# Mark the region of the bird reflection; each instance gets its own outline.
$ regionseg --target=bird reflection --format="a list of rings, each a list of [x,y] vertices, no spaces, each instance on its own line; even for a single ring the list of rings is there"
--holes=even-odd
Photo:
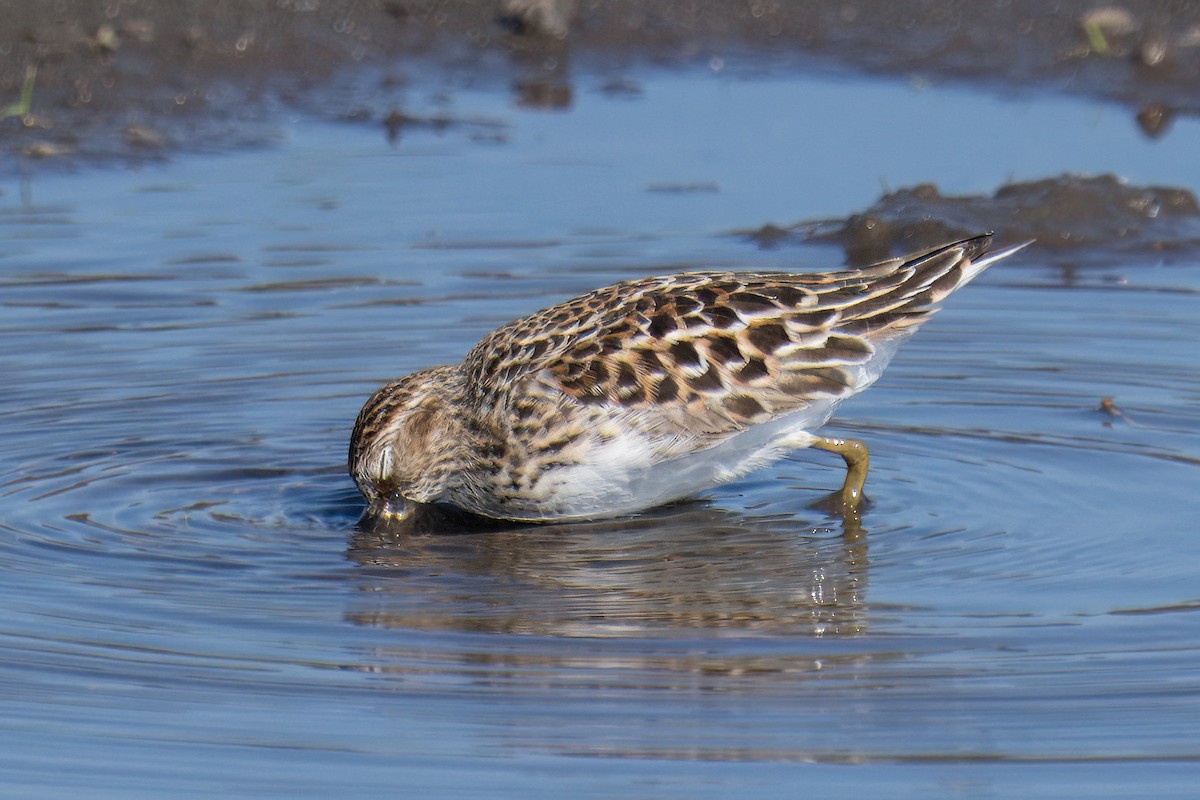
[[[854,635],[866,631],[867,540],[855,519],[847,519],[838,530],[816,526],[790,515],[755,516],[735,513],[701,502],[688,502],[627,518],[600,522],[534,526],[497,523],[434,506],[398,522],[363,517],[352,538],[347,556],[362,567],[362,600],[348,615],[359,624],[422,630],[473,631],[570,636],[613,637],[667,636],[689,630],[717,628],[803,635]]]

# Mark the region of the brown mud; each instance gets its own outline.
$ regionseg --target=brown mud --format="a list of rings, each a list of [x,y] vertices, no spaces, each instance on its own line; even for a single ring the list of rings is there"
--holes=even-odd
[[[0,0],[0,150],[34,170],[164,158],[175,152],[216,152],[268,143],[276,138],[289,109],[321,118],[376,125],[392,140],[413,126],[473,126],[472,136],[503,138],[502,123],[458,119],[414,105],[409,88],[417,83],[451,95],[457,87],[496,86],[524,107],[565,108],[573,103],[573,74],[603,75],[612,92],[637,92],[636,67],[703,64],[778,71],[838,70],[902,75],[912,80],[962,83],[1008,92],[1036,91],[1097,97],[1126,105],[1147,137],[1167,136],[1176,116],[1200,114],[1200,4],[1154,0],[1121,6],[1071,0],[1050,5],[1034,0],[990,4],[932,1],[810,3],[655,0],[522,0],[438,2],[431,0],[106,0]],[[1196,199],[1182,189],[1125,187],[1117,179],[1063,177],[1001,188],[992,198],[946,198],[929,185],[895,192],[849,220],[764,229],[751,234],[763,245],[777,244],[791,237],[839,238],[853,262],[979,230],[981,222],[1004,230],[1006,239],[1034,238],[1047,247],[1096,245],[1120,238],[1125,250],[1196,249],[1200,236]]]
[[[393,127],[428,121],[403,107],[403,88],[416,75],[441,74],[447,87],[500,82],[524,105],[564,107],[572,101],[572,69],[611,74],[613,92],[637,88],[624,74],[637,64],[751,63],[770,70],[844,69],[904,75],[917,80],[966,82],[1017,91],[1036,89],[1101,97],[1127,104],[1148,135],[1164,135],[1175,115],[1200,113],[1200,3],[1153,0],[1122,6],[1070,0],[1049,5],[1037,0],[990,4],[949,2],[833,3],[734,2],[663,0],[522,0],[437,2],[433,0],[105,0],[0,0],[0,110],[0,148],[11,153],[87,162],[105,158],[139,158],[172,151],[225,149],[270,138],[273,122],[289,106],[330,118],[353,118]]]
[[[1189,190],[1168,187],[1130,186],[1113,175],[1087,176],[1063,175],[1042,180],[1007,184],[990,196],[946,196],[929,184],[889,192],[864,211],[844,219],[805,221],[785,227],[770,224],[753,231],[734,232],[766,248],[812,241],[835,242],[843,246],[849,265],[864,265],[893,255],[932,247],[952,239],[978,234],[984,225],[1002,232],[1005,242],[1031,241],[1054,254],[1086,247],[1090,266],[1106,266],[1150,258],[1156,263],[1170,262],[1174,258],[1195,258],[1200,252],[1200,204]]]

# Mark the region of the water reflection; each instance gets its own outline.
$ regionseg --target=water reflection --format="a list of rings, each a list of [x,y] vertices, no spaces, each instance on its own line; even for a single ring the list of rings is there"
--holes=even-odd
[[[568,36],[574,11],[572,2],[528,2],[524,0],[508,0],[501,4],[501,14],[497,21],[509,34],[506,38],[509,59],[517,76],[512,88],[516,106],[528,109],[561,111],[570,109],[574,101],[574,91],[571,78],[569,41]]]
[[[5,750],[14,795],[46,796],[47,775],[82,782],[121,775],[105,794],[180,794],[182,775],[204,786],[217,753],[237,794],[332,795],[414,781],[432,763],[448,785],[465,774],[510,779],[492,794],[515,795],[539,763],[560,782],[542,790],[560,796],[604,774],[707,780],[708,795],[677,783],[675,796],[722,796],[794,762],[884,761],[874,787],[913,767],[992,761],[1010,775],[1038,773],[1053,759],[1090,771],[1112,758],[1139,774],[1168,758],[1196,760],[1197,681],[1195,500],[1200,401],[1196,204],[1185,194],[1135,188],[1166,169],[1079,139],[1078,125],[998,125],[1010,112],[957,93],[944,99],[956,122],[1020,143],[1022,131],[1062,130],[1088,159],[1053,164],[1053,170],[1122,171],[1137,182],[1065,178],[978,200],[949,196],[960,172],[986,187],[1011,164],[958,160],[952,147],[917,147],[891,136],[879,159],[801,159],[843,135],[780,124],[778,109],[799,106],[810,119],[838,117],[814,87],[755,95],[647,77],[643,103],[598,102],[589,76],[568,114],[525,114],[505,127],[471,111],[503,118],[511,100],[441,106],[445,115],[391,120],[422,146],[392,150],[345,126],[296,131],[293,143],[249,158],[181,163],[131,179],[111,174],[8,191],[0,219],[4,458],[0,464],[0,540]],[[713,233],[763,220],[839,213],[865,173],[902,186],[929,179],[944,188],[896,195],[893,215],[867,211],[895,231],[929,231],[931,216],[974,232],[986,223],[1014,241],[1073,224],[1091,246],[1041,248],[972,289],[908,345],[879,387],[854,400],[839,425],[873,447],[869,543],[853,523],[797,506],[840,483],[840,464],[800,456],[695,503],[591,526],[491,527],[436,513],[403,530],[352,525],[361,506],[341,463],[350,419],[387,375],[457,358],[489,329],[553,301],[630,276],[715,264],[785,269],[836,265],[838,238],[814,250],[804,230],[762,225],[763,252]],[[895,131],[954,130],[928,98],[899,93]],[[447,120],[480,137],[510,137],[503,149],[431,141]],[[1165,163],[1196,131],[1181,119],[1152,153]],[[750,149],[717,122],[766,119]],[[905,250],[865,216],[855,243]],[[693,151],[677,131],[712,127],[714,135]],[[1182,157],[1170,162],[1189,192],[1198,182]],[[848,83],[830,91],[877,113]],[[568,80],[531,61],[529,79]],[[1041,175],[1054,152],[1015,171]],[[618,81],[598,97],[637,92]],[[546,754],[607,758],[549,761]]]
[[[364,568],[363,591],[369,599],[350,616],[357,623],[398,628],[598,637],[660,636],[700,629],[731,628],[742,634],[759,631],[842,636],[862,633],[866,630],[867,539],[854,524],[835,532],[787,515],[749,517],[696,501],[621,520],[532,527],[485,526],[439,510],[396,526],[360,522],[347,555]]]

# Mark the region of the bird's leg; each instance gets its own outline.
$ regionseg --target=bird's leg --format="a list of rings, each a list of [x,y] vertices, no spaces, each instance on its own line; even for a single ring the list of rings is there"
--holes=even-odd
[[[863,487],[867,475],[869,458],[866,445],[861,440],[830,437],[821,437],[810,445],[815,448],[840,454],[846,463],[847,471],[841,492],[842,503],[846,510],[856,510],[861,500]]]

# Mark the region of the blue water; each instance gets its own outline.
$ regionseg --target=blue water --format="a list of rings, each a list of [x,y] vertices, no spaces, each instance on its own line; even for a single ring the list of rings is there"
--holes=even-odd
[[[1190,797],[1200,776],[1200,647],[1196,486],[1200,475],[1200,265],[1165,251],[1162,261],[1089,271],[1068,290],[1045,254],[1033,248],[983,276],[908,344],[875,389],[844,405],[832,428],[868,440],[873,457],[863,538],[812,505],[841,482],[838,460],[808,452],[691,503],[612,523],[413,536],[355,530],[361,504],[342,464],[351,421],[366,396],[387,377],[456,358],[493,326],[573,294],[634,275],[713,264],[792,269],[834,266],[842,256],[828,245],[760,250],[730,231],[858,212],[887,189],[934,181],[944,193],[990,193],[1002,182],[1082,171],[1200,191],[1200,126],[1183,119],[1160,141],[1143,139],[1126,109],[1048,95],[1008,95],[880,80],[747,73],[725,70],[639,73],[640,95],[606,95],[599,77],[580,76],[569,112],[520,111],[500,92],[456,90],[444,111],[486,124],[408,132],[393,146],[372,126],[291,120],[271,148],[60,176],[16,165],[0,181],[0,621],[0,794],[16,797],[326,797],[331,795],[661,797],[787,796],[834,791],[892,797]],[[1097,409],[1111,395],[1122,417]]]

